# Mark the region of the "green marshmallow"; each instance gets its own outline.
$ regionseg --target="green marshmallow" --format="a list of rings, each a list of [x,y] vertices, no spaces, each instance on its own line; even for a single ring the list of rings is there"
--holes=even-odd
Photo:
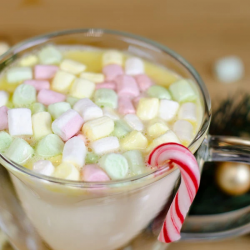
[[[51,115],[53,119],[56,119],[71,108],[70,104],[66,102],[57,102],[59,103],[55,103],[48,106],[48,111]]]
[[[116,92],[110,89],[108,89],[102,88],[104,89],[99,89],[95,91],[94,98],[94,102],[99,106],[103,108],[103,107],[114,108],[114,109],[117,108],[118,98]]]
[[[125,178],[127,176],[129,167],[128,168],[128,163],[125,157],[120,154],[113,153],[102,156],[99,162],[99,164],[102,169],[104,169],[111,179],[116,180]]]
[[[144,173],[145,167],[145,162],[142,155],[140,151],[136,150],[132,150],[124,153],[123,156],[125,156],[127,160],[129,165],[129,169],[131,173],[131,174],[136,175]]]
[[[23,164],[24,163],[30,158],[31,158],[34,153],[34,151],[32,147],[24,140],[20,138],[15,138],[13,142],[11,143],[10,147],[6,150],[5,155],[10,159],[15,162],[19,164]]]
[[[71,96],[67,96],[66,101],[67,102],[73,107],[77,101],[81,100],[79,99]]]
[[[62,154],[64,146],[64,142],[60,139],[60,137],[54,134],[49,134],[39,141],[36,147],[36,153],[41,156],[46,158],[56,156]]]
[[[169,89],[172,95],[174,100],[178,102],[184,102],[193,101],[197,99],[197,96],[195,92],[191,86],[188,80],[182,79],[170,85]]]
[[[3,131],[1,131],[0,134],[0,152],[4,152],[11,144],[12,140],[12,138],[7,132]]]
[[[88,152],[85,159],[86,164],[92,164],[97,163],[99,158],[97,154],[96,156],[96,154],[92,152]]]
[[[62,59],[62,55],[60,51],[58,49],[51,45],[48,45],[39,51],[38,54],[39,60],[41,64],[58,64]]]
[[[170,94],[168,90],[165,88],[161,86],[155,85],[153,86],[152,86],[147,90],[147,94],[151,97],[153,97],[161,99],[166,99],[170,100],[172,99]]]
[[[31,106],[32,115],[38,113],[46,111],[46,109],[44,105],[40,103],[33,103]]]
[[[130,131],[131,133],[131,129],[125,122],[121,120],[117,120],[116,122],[115,120],[115,125],[113,133],[113,135],[119,138],[121,138],[128,134]]]
[[[14,93],[13,96],[13,102],[15,106],[20,106],[18,107],[29,105],[35,102],[36,102],[36,90],[33,86],[25,84],[21,84],[16,88]]]

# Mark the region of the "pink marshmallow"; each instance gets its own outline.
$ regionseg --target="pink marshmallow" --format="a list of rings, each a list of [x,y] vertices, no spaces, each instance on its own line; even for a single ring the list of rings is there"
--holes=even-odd
[[[50,79],[54,77],[59,68],[57,66],[51,65],[37,65],[34,67],[34,71],[35,79]]]
[[[43,104],[49,106],[47,105],[53,104],[59,102],[64,102],[66,100],[66,96],[63,94],[50,90],[42,89],[44,90],[39,91],[37,98],[38,102],[42,103]]]
[[[116,88],[116,84],[112,82],[102,82],[104,83],[96,84],[96,89],[106,88],[109,89],[115,90]]]
[[[135,112],[134,106],[133,105],[131,99],[125,96],[121,96],[119,97],[118,106],[118,111],[119,113],[124,115],[127,114],[134,114]]]
[[[141,93],[141,94],[133,99],[133,103],[135,107],[137,107],[139,102],[141,98],[143,98],[147,97],[147,94],[145,93]]]
[[[99,169],[98,165],[92,164],[90,165],[84,165],[86,166],[82,169],[81,178],[83,181],[94,182],[102,182],[109,181],[110,179],[106,173],[100,168]]]
[[[6,106],[2,106],[1,108],[0,106],[0,130],[3,130],[8,129],[8,108]]]
[[[103,67],[102,71],[105,76],[105,77],[107,81],[111,81],[115,79],[117,76],[125,74],[124,73],[123,68],[119,65],[113,64],[109,64],[111,65],[108,65],[104,67]]]
[[[50,89],[50,85],[49,81],[43,80],[28,80],[24,81],[24,84],[27,84],[32,86],[38,91],[42,90],[43,89]]]
[[[116,79],[115,80],[117,84],[117,91],[119,95],[126,95],[131,97],[135,97],[139,95],[140,94],[138,86],[135,80],[132,76],[124,75],[123,75],[116,77]]]
[[[140,90],[142,92],[146,91],[148,88],[154,84],[150,78],[147,75],[143,74],[139,74],[141,75],[137,75],[135,76],[135,80],[136,80]]]

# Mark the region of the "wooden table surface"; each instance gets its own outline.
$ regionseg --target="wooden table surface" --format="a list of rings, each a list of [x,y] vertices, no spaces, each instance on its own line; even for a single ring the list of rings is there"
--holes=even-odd
[[[0,40],[5,40],[12,44],[38,34],[64,29],[89,27],[115,29],[134,33],[157,41],[168,46],[182,55],[194,65],[206,83],[214,104],[219,99],[245,91],[250,93],[250,0],[146,0],[41,0],[0,0]],[[237,55],[243,59],[246,72],[244,79],[237,83],[224,85],[215,80],[212,74],[212,65],[216,59],[228,55]],[[218,250],[249,249],[250,237],[244,237],[221,242],[207,243],[177,243],[170,246],[169,250],[192,250],[200,249],[205,250],[209,249]]]

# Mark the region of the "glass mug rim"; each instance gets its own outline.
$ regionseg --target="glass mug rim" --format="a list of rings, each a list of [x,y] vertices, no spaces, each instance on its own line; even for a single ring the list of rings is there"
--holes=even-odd
[[[29,48],[30,47],[47,42],[51,39],[62,36],[80,34],[90,36],[100,36],[104,34],[115,35],[121,36],[125,38],[131,38],[147,45],[162,52],[171,56],[187,70],[191,74],[199,88],[204,105],[203,110],[203,118],[199,130],[195,136],[195,137],[188,147],[189,149],[207,132],[211,118],[211,100],[207,89],[199,74],[190,63],[176,52],[161,44],[152,40],[140,36],[125,32],[113,30],[88,28],[84,29],[74,29],[58,31],[37,36],[23,41],[15,45],[2,55],[0,57],[0,65],[6,57],[14,55]],[[50,182],[55,184],[68,185],[72,187],[84,188],[103,187],[107,187],[119,184],[124,185],[132,182],[146,179],[163,174],[168,169],[165,167],[158,169],[150,173],[143,174],[120,180],[105,182],[93,182],[75,181],[60,179],[48,176],[42,175],[26,168],[8,159],[0,153],[0,158],[8,164],[14,169],[30,176],[41,180]]]

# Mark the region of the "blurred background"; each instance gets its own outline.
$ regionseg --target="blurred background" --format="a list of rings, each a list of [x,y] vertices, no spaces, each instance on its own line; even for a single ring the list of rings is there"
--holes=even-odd
[[[213,106],[217,107],[223,100],[235,100],[243,93],[250,93],[250,0],[150,0],[49,0],[0,0],[0,40],[13,45],[25,39],[44,33],[60,30],[76,28],[102,28],[119,30],[137,34],[156,41],[165,45],[179,53],[191,63],[201,75],[207,86],[211,96]],[[224,84],[217,80],[213,73],[213,65],[216,60],[229,55],[238,56],[243,61],[245,69],[244,77],[239,81],[229,84]],[[177,243],[170,246],[169,250],[196,249],[206,250],[212,246],[214,250],[221,249],[249,249],[250,241],[250,236],[244,236],[236,239],[227,240],[222,242],[204,243]]]

